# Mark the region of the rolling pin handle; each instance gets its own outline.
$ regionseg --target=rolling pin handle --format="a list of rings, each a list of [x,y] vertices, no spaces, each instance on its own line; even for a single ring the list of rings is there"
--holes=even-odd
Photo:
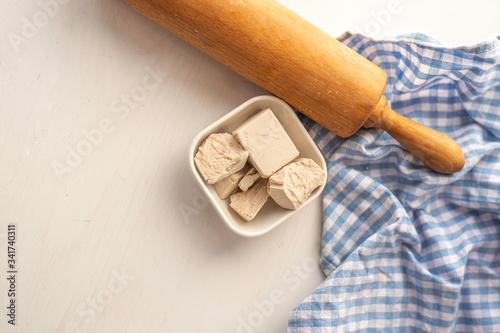
[[[364,125],[367,128],[373,127],[382,129],[386,131],[409,151],[431,169],[440,173],[449,174],[460,171],[463,167],[465,163],[464,155],[460,147],[454,140],[447,136],[398,114],[391,109],[387,103],[385,96],[382,96],[370,117]]]

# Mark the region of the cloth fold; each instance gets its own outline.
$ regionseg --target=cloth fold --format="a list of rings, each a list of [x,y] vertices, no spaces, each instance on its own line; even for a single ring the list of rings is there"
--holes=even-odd
[[[482,43],[468,47],[448,48],[427,36],[419,34],[398,36],[390,39],[376,40],[357,34],[347,33],[338,39],[385,70],[388,77],[385,95],[395,111],[422,124],[444,133],[456,140],[463,150],[466,160],[463,170],[451,175],[437,174],[428,169],[385,132],[377,129],[362,129],[348,139],[341,138],[304,116],[300,118],[328,161],[328,177],[323,199],[324,212],[321,267],[327,276],[326,280],[290,314],[288,332],[500,332],[500,37],[494,37]]]

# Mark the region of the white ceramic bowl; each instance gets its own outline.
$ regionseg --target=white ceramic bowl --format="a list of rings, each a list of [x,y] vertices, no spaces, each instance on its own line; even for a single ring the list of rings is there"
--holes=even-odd
[[[194,178],[203,192],[228,228],[240,236],[253,237],[269,232],[312,201],[323,191],[325,184],[315,189],[305,203],[296,210],[288,210],[277,205],[271,196],[253,220],[249,222],[244,221],[229,205],[230,199],[220,200],[213,186],[206,184],[194,163],[194,157],[203,141],[212,133],[219,133],[230,132],[255,113],[267,108],[272,110],[296,146],[300,153],[299,157],[310,158],[316,162],[326,173],[326,163],[321,153],[290,106],[280,99],[273,96],[258,96],[247,101],[199,133],[194,139],[190,147],[189,156],[189,165]]]

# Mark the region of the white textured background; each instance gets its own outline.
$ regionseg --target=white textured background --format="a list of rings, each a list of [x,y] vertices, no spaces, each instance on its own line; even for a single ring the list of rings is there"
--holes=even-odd
[[[233,234],[226,228],[198,190],[188,171],[187,148],[196,133],[249,98],[266,93],[116,0],[67,0],[62,4],[47,7],[53,16],[44,15],[42,6],[55,0],[26,1],[2,0],[0,7],[0,261],[0,332],[238,332],[286,332],[288,313],[324,280],[318,265],[321,230],[321,201],[317,200],[271,233],[255,239],[245,239]],[[500,31],[500,3],[496,1],[445,1],[291,0],[281,2],[335,37],[346,30],[356,29],[382,35],[422,32],[444,42],[459,45],[478,42]],[[8,224],[17,224],[17,327],[7,326],[7,254],[6,233]],[[142,86],[149,69],[160,71],[159,84],[151,88],[138,104],[125,107],[121,99]],[[79,147],[89,154],[74,162],[74,168],[59,177],[53,168]],[[84,147],[85,134],[100,127],[109,131],[93,145]],[[30,30],[28,21],[41,26]]]

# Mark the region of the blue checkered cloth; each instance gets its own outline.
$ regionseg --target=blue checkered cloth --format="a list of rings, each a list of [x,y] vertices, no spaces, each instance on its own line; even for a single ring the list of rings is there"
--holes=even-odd
[[[385,70],[388,80],[385,94],[394,111],[454,138],[464,151],[466,162],[464,169],[456,174],[444,175],[432,172],[386,133],[377,129],[362,129],[348,139],[341,138],[303,116],[304,123],[328,162],[328,179],[323,198],[324,216],[321,267],[328,277],[316,290],[290,313],[288,332],[500,332],[500,36],[471,47],[448,48],[421,34],[400,36],[390,40],[377,41],[357,34],[344,34],[340,40]]]

